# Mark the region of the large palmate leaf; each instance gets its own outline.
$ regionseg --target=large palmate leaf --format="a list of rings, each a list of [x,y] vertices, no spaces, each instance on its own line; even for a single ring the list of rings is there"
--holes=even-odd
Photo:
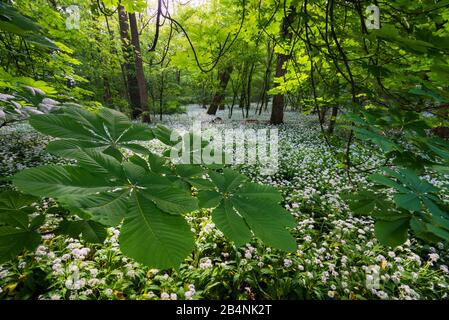
[[[191,192],[176,186],[168,177],[162,176],[152,173],[147,173],[144,178],[138,179],[136,182],[144,188],[143,195],[154,202],[162,211],[174,214],[180,214],[187,213],[198,210],[198,203],[196,198],[192,197]]]
[[[0,224],[5,224],[7,225],[24,229],[28,228],[29,223],[29,219],[28,215],[34,211],[29,205],[37,200],[37,198],[14,191],[5,191],[0,194]]]
[[[44,36],[42,33],[41,27],[29,18],[21,14],[14,8],[5,3],[0,2],[0,30],[10,33],[18,35],[22,37],[27,41],[46,48],[59,49],[57,45],[52,41]]]
[[[400,147],[394,142],[385,136],[377,132],[371,131],[361,128],[353,128],[353,130],[355,134],[359,139],[369,141],[374,144],[379,146],[383,151],[388,152],[395,150],[400,150]]]
[[[116,226],[120,224],[124,217],[128,205],[130,192],[127,188],[113,192],[104,192],[92,195],[73,197],[74,196],[63,197],[59,199],[66,207],[78,212],[89,215],[91,219],[107,226]]]
[[[13,177],[14,184],[23,192],[37,196],[48,196],[53,197],[64,196],[72,194],[79,195],[87,195],[99,192],[109,191],[114,185],[109,181],[98,176],[89,173],[89,171],[79,167],[69,166],[48,165],[40,167],[28,169],[20,172]]]
[[[205,170],[201,167],[196,165],[184,164],[180,164],[175,167],[175,173],[180,179],[188,184],[193,187],[199,190],[211,190],[216,186],[211,181],[204,178]]]
[[[124,163],[125,171],[129,180],[141,190],[143,195],[154,202],[159,208],[165,212],[173,214],[182,214],[198,210],[198,203],[196,198],[192,197],[191,192],[185,189],[178,187],[169,177],[160,175],[150,171],[147,171],[140,166],[129,163]]]
[[[403,244],[407,240],[409,225],[409,218],[403,218],[395,220],[390,221],[380,220],[376,221],[375,226],[375,232],[376,236],[381,243],[388,246],[394,247]]]
[[[278,204],[283,200],[280,194],[275,188],[252,183],[244,176],[233,170],[225,169],[220,173],[195,165],[170,163],[168,158],[155,155],[141,145],[133,145],[132,140],[152,140],[153,136],[146,126],[131,124],[124,115],[112,110],[102,109],[97,114],[75,107],[54,114],[34,117],[30,121],[37,130],[61,139],[50,143],[48,150],[61,156],[76,160],[77,166],[48,165],[24,170],[13,177],[14,185],[26,193],[36,196],[53,197],[75,217],[66,217],[56,232],[67,234],[73,237],[81,236],[88,241],[99,242],[104,240],[106,226],[121,226],[120,245],[123,253],[147,265],[163,268],[178,266],[186,258],[193,248],[193,236],[183,215],[204,208],[212,208],[212,219],[229,239],[241,246],[255,236],[269,245],[287,251],[294,251],[297,243],[286,228],[295,226],[295,219]],[[155,131],[158,138],[167,143],[172,130],[159,126]],[[29,228],[25,217],[19,215],[10,223]],[[134,154],[126,158],[122,153],[122,147],[137,151],[143,155]],[[16,253],[24,248],[6,247],[5,251]],[[29,235],[25,229],[16,237]],[[29,229],[35,229],[32,220]],[[198,191],[198,199],[192,195]],[[23,210],[19,203],[17,209]]]
[[[223,170],[223,174],[219,174],[213,171],[209,171],[209,175],[211,178],[213,183],[217,186],[220,191],[224,192],[228,192],[239,187],[245,180],[246,182],[246,177],[242,175],[237,172],[227,169]]]
[[[23,229],[19,229],[8,226],[0,226],[0,264],[1,264],[13,258],[18,255],[25,250],[33,250],[40,244],[41,236],[36,231],[32,230]]]
[[[93,243],[103,243],[107,236],[107,233],[104,225],[101,224],[94,221],[79,220],[71,221],[66,220],[62,222],[57,230],[57,233],[67,235],[73,238],[77,238],[81,237],[88,242]]]
[[[385,214],[391,210],[391,203],[389,203],[384,195],[375,193],[371,191],[366,190],[362,190],[356,194],[350,193],[345,193],[340,196],[344,199],[347,200],[350,208],[354,213],[359,215],[380,214]]]
[[[78,165],[86,169],[90,172],[96,174],[101,174],[113,176],[118,179],[124,179],[125,175],[122,167],[120,162],[115,158],[100,151],[95,149],[79,149],[72,151],[70,158],[77,159]]]
[[[205,191],[199,192],[199,198],[201,205],[208,207],[216,207],[213,211],[212,216],[213,220],[228,238],[233,241],[238,245],[248,241],[251,236],[251,232],[265,243],[276,248],[287,251],[292,251],[296,250],[296,241],[288,231],[286,227],[294,227],[296,223],[293,217],[284,209],[277,204],[283,199],[278,191],[273,187],[265,186],[254,183],[246,182],[246,177],[230,169],[224,169],[222,174],[213,171],[209,172],[210,177],[217,187],[218,191]]]
[[[141,124],[132,124],[125,115],[117,111],[103,107],[98,113],[92,113],[80,108],[71,107],[73,108],[62,108],[58,114],[38,115],[32,116],[29,122],[35,129],[45,134],[68,141],[64,143],[58,141],[50,142],[48,150],[53,153],[64,156],[70,156],[72,149],[76,146],[83,148],[98,148],[103,151],[108,149],[117,156],[116,148],[126,148],[135,152],[144,153],[149,151],[132,141],[151,140],[154,136],[152,131],[148,126]],[[67,143],[72,147],[67,150]]]
[[[160,268],[165,268],[177,266],[190,254],[193,248],[193,236],[186,221],[182,216],[168,215],[157,208],[150,200],[138,193],[134,193],[123,223],[119,240],[121,249],[123,253],[144,264]]]
[[[5,191],[0,194],[0,264],[7,261],[21,253],[25,250],[33,250],[39,245],[41,238],[40,234],[36,231],[44,222],[44,216],[39,215],[31,219],[29,215],[36,211],[31,205],[36,202],[37,198],[29,195],[25,195],[15,191]]]
[[[241,197],[236,196],[231,198],[231,202],[236,210],[242,215],[256,237],[260,238],[266,244],[285,251],[296,251],[296,241],[286,229],[286,227],[295,227],[295,222],[292,216],[282,208],[276,204],[245,199]]]
[[[212,219],[218,228],[222,231],[225,236],[234,241],[237,246],[239,246],[249,242],[252,236],[251,231],[247,224],[243,218],[234,208],[232,204],[229,200],[224,200],[219,207],[215,208],[212,213]]]

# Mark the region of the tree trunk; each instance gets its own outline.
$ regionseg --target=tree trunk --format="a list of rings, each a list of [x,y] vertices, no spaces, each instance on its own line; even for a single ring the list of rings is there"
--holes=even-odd
[[[219,74],[219,87],[213,98],[212,102],[207,112],[207,114],[211,115],[215,115],[219,106],[224,102],[225,96],[225,91],[231,75],[233,68],[233,66],[228,66],[222,70]]]
[[[124,86],[123,85],[124,90],[121,91],[121,96],[123,97],[129,101],[128,88],[127,80],[123,64],[120,64],[122,78]],[[110,27],[109,20],[107,15],[104,15],[105,21],[110,38],[111,42],[113,43],[115,38],[114,33],[114,32]],[[116,46],[111,46],[111,53],[115,54],[118,58],[120,61],[120,57],[115,47]]]
[[[134,60],[133,49],[131,45],[131,41],[129,31],[128,17],[125,10],[123,6],[119,5],[118,10],[119,24],[120,32],[120,36],[122,44],[122,48],[124,59],[123,68],[125,72],[126,76],[128,90],[128,94],[131,111],[131,117],[135,120],[141,111],[140,104],[140,99],[139,88],[136,73]]]
[[[133,118],[137,117],[144,112],[144,116],[142,120],[145,122],[151,122],[148,103],[148,95],[143,66],[140,46],[139,37],[139,31],[137,26],[137,22],[136,18],[135,13],[128,13],[131,33],[131,43],[133,47],[134,53],[135,66],[137,83],[139,92],[140,110],[136,110],[136,113]]]
[[[108,105],[110,105],[112,101],[112,96],[110,84],[109,79],[106,75],[103,75],[103,79],[104,91],[103,98],[104,102]]]
[[[245,117],[245,113],[247,97],[247,83],[248,67],[248,63],[244,60],[242,67],[242,69],[240,77],[240,83],[242,84],[241,89],[239,101],[239,107],[242,111],[242,115],[243,119]]]
[[[255,67],[255,62],[253,61],[249,72],[247,84],[247,92],[246,111],[246,118],[250,117],[249,116],[249,111],[251,104],[251,88],[253,75]]]
[[[270,121],[271,124],[279,124],[283,123],[284,107],[284,93],[278,93],[273,96],[272,111]],[[289,12],[287,16],[283,18],[282,23],[280,34],[282,42],[290,42],[292,35],[291,30],[290,32],[289,27],[292,23],[296,15],[295,7],[291,6],[289,9]],[[275,76],[278,78],[284,77],[286,73],[285,63],[289,60],[290,56],[284,53],[277,53],[276,71]],[[277,87],[280,84],[276,84]]]
[[[256,110],[256,114],[258,112],[260,116],[261,114],[265,104],[265,109],[267,108],[268,102],[268,96],[267,92],[269,91],[269,85],[271,72],[271,68],[274,54],[274,46],[272,47],[270,43],[270,41],[268,41],[267,46],[267,53],[268,55],[266,65],[262,88],[260,95],[260,96]],[[260,104],[260,109],[259,106],[259,102]]]
[[[335,126],[336,120],[338,113],[338,106],[334,106],[333,108],[332,106],[332,112],[331,117],[329,121],[328,132],[329,135],[333,134]]]
[[[164,73],[162,70],[160,81],[160,86],[159,103],[159,111],[160,121],[162,121],[163,113],[163,105],[164,89],[165,81],[164,77]]]

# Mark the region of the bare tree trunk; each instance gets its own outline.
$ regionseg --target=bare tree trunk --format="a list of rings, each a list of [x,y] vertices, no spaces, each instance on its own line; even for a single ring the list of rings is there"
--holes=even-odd
[[[223,103],[225,96],[225,91],[231,75],[233,68],[233,66],[228,66],[222,70],[219,74],[219,81],[220,79],[219,87],[213,98],[212,102],[207,112],[207,114],[211,115],[215,115],[219,106]]]
[[[203,83],[201,87],[201,97],[202,107],[203,109],[207,109],[207,98],[206,89],[206,85]]]
[[[278,93],[273,97],[272,110],[270,121],[271,124],[279,124],[283,123],[284,107],[284,93]],[[282,23],[280,34],[282,40],[290,42],[292,35],[291,30],[290,32],[289,27],[292,23],[296,15],[295,7],[291,6],[289,9],[289,12],[287,16],[283,18]],[[276,72],[275,76],[278,78],[284,77],[286,73],[286,67],[285,65],[288,61],[290,57],[289,55],[282,53],[278,53],[277,55]],[[278,86],[278,84],[275,85]]]
[[[106,104],[110,105],[112,101],[112,96],[110,84],[109,79],[106,75],[103,75],[103,80],[104,90],[103,99]]]
[[[268,41],[267,46],[267,52],[268,56],[267,57],[266,67],[264,76],[262,88],[259,99],[258,104],[256,108],[256,114],[258,111],[259,115],[263,112],[262,111],[265,104],[265,108],[267,107],[268,103],[268,96],[267,92],[269,91],[269,86],[271,71],[272,64],[274,53],[274,46],[272,47],[270,43],[270,41]],[[259,102],[260,104],[260,109],[259,106]]]
[[[123,69],[124,69],[126,76],[128,91],[129,101],[131,109],[131,116],[134,120],[141,112],[140,103],[140,98],[138,82],[137,80],[135,67],[133,49],[131,45],[131,41],[129,31],[128,17],[125,10],[123,6],[119,5],[118,10],[119,24],[120,32],[120,36],[122,44],[122,49],[124,57]]]
[[[250,117],[249,116],[249,111],[251,103],[251,88],[253,75],[255,67],[255,62],[253,61],[249,72],[247,84],[247,92],[246,111],[246,118]]]
[[[127,80],[123,64],[120,64],[121,72],[122,77],[124,86],[124,90],[121,91],[123,97],[129,101],[128,88]],[[115,37],[114,36],[114,31],[110,28],[108,16],[104,14],[105,21],[109,35],[110,35],[110,39],[113,43]],[[120,59],[119,55],[114,45],[111,48],[111,53],[116,54],[120,61]]]
[[[140,109],[135,112],[132,118],[136,118],[145,111],[143,119],[144,122],[151,122],[148,103],[148,95],[146,82],[144,72],[141,53],[139,38],[139,31],[137,26],[137,22],[136,18],[135,13],[128,13],[131,35],[131,43],[133,47],[134,51],[134,55],[136,75],[137,82],[139,94]]]
[[[245,117],[245,113],[247,97],[246,98],[247,92],[247,84],[248,66],[248,62],[244,61],[242,66],[242,70],[240,76],[240,81],[242,85],[240,93],[239,105],[239,109],[240,107],[242,111],[242,117]]]
[[[333,106],[332,108],[332,112],[331,117],[329,121],[328,132],[328,134],[333,134],[335,126],[336,120],[338,114],[338,110],[339,110],[338,106]]]
[[[160,87],[159,104],[160,119],[162,122],[163,110],[163,100],[165,80],[164,77],[164,73],[163,70],[161,74]]]

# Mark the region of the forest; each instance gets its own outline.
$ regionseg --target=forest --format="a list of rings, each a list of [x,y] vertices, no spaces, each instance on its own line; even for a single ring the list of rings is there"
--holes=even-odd
[[[89,0],[0,0],[0,300],[448,300],[449,286],[449,0],[441,0]]]

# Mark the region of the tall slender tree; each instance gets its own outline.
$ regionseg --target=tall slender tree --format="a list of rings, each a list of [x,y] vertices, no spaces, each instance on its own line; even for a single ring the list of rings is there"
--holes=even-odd
[[[290,6],[288,13],[285,17],[284,15],[281,25],[280,38],[282,44],[290,44],[292,37],[292,33],[290,28],[296,16],[296,7]],[[285,105],[284,98],[284,93],[279,92],[273,96],[272,111],[270,119],[270,124],[279,124],[283,123],[284,109]],[[290,58],[290,54],[283,52],[277,53],[276,68],[275,77],[280,78],[284,77],[286,73],[286,64]],[[275,87],[279,86],[279,84],[276,84]]]
[[[123,56],[124,56],[123,68],[126,74],[127,85],[128,89],[128,96],[131,109],[131,118],[136,119],[141,113],[141,99],[139,91],[139,86],[136,74],[136,68],[134,58],[134,52],[133,48],[131,44],[131,40],[129,30],[128,16],[123,6],[119,5],[118,8],[118,13],[120,33],[120,40],[121,38]]]
[[[150,116],[148,102],[148,94],[146,82],[144,72],[142,60],[140,44],[139,37],[139,32],[135,13],[129,13],[129,22],[131,34],[131,42],[134,54],[136,77],[138,88],[139,93],[140,109],[140,113],[144,114],[143,120],[150,123]]]
[[[214,96],[211,104],[207,112],[207,114],[211,115],[215,115],[219,106],[223,104],[224,103],[225,95],[226,88],[230,78],[233,69],[233,65],[229,65],[219,72],[219,86]]]

